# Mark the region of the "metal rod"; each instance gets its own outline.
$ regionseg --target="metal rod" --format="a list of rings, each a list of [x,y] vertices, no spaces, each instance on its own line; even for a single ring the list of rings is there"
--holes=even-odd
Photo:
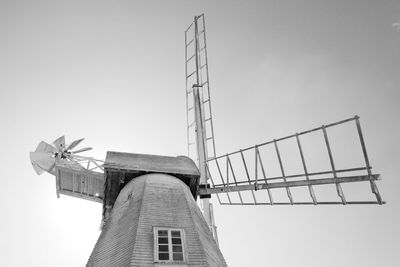
[[[219,174],[222,182],[224,187],[225,185],[223,177],[218,161],[216,161],[216,164],[218,171]],[[231,203],[230,197],[228,193],[226,193],[227,197],[229,202]],[[215,185],[214,186],[215,188]]]
[[[187,43],[186,46],[187,47],[195,40],[193,39]]]
[[[279,163],[281,171],[282,177],[285,183],[287,182],[285,175],[285,174],[282,161],[281,158],[278,146],[276,141],[274,141],[275,148]],[[290,203],[293,203],[293,199],[289,188],[287,186],[286,189],[287,195],[290,201]]]
[[[258,157],[257,150],[258,152],[257,146],[256,144],[254,148],[255,150],[255,184],[257,188],[258,180]]]
[[[229,156],[227,156],[226,159],[226,170],[227,176],[226,174],[227,182],[228,187],[230,183],[229,182],[229,165],[228,160],[229,162]]]
[[[208,102],[210,113],[210,117],[211,133],[213,138],[212,140],[213,152],[212,157],[215,158],[216,156],[216,152],[214,134],[213,122],[211,118],[212,114],[211,99],[209,81],[209,76],[208,61],[207,46],[205,28],[206,28],[205,23],[205,18],[204,14],[201,15],[203,20],[204,34],[203,36],[204,40],[204,53],[205,57],[206,73],[206,81],[202,83],[202,86],[206,84],[207,84],[207,89],[209,102]]]
[[[327,133],[325,128],[323,125],[322,129],[326,145],[328,153],[331,166],[335,182],[336,186],[336,190],[338,195],[343,203],[344,204],[346,204],[346,200],[342,189],[340,184],[338,182],[333,158],[331,150]]]
[[[232,176],[236,185],[237,185],[237,183],[233,168],[232,167],[230,160],[230,159],[227,155],[227,165],[229,166],[232,173]],[[240,191],[237,191],[237,192],[239,196],[239,200],[240,198],[241,203],[243,203],[242,197]],[[227,168],[227,175],[229,174],[229,170]]]
[[[336,173],[350,172],[361,171],[368,169],[364,167],[359,167],[361,168],[356,168],[346,169],[336,170]],[[334,172],[332,171],[326,171],[322,172],[308,173],[309,178],[311,176],[331,174]],[[266,182],[268,181],[281,180],[284,178],[281,176],[276,176],[278,177],[273,177],[262,179],[261,180]],[[292,179],[301,177],[305,177],[305,174],[298,174],[296,175],[285,175],[286,179]],[[240,184],[247,183],[246,181],[239,181],[236,183]]]
[[[366,166],[369,177],[371,177],[372,174],[367,152],[365,143],[362,132],[361,127],[358,116],[356,116],[356,124],[359,137],[362,148],[363,153]],[[381,197],[378,189],[375,182],[371,179],[370,178],[370,183],[372,192],[374,193],[377,200],[380,204],[382,203],[382,199]]]
[[[188,109],[188,104],[189,106],[188,99],[188,86],[187,71],[188,73],[187,67],[188,69],[187,62],[187,46],[188,48],[187,41],[187,31],[191,26],[194,23],[192,23],[185,32],[185,76],[186,96],[186,108]],[[188,147],[187,146],[188,153],[189,158],[190,156],[190,147],[189,142],[190,144],[189,135],[189,130],[187,130],[187,139]],[[186,115],[187,123],[188,126],[189,122],[189,113],[187,109]]]
[[[308,172],[307,169],[303,153],[299,137],[297,133],[296,138],[296,139],[301,158],[304,171],[306,179],[307,180],[309,180]],[[311,197],[314,204],[316,205],[317,203],[316,197],[313,189],[311,185],[309,187],[308,185],[310,196]]]
[[[275,139],[271,141],[266,142],[259,144],[258,143],[258,147],[264,146],[276,142],[282,141],[290,138],[294,138],[296,135],[297,134],[293,134],[281,138]],[[341,124],[351,121],[355,120],[356,118],[357,117],[353,117],[348,119],[347,119],[333,123],[323,126],[323,127],[327,128]],[[318,127],[313,129],[297,133],[298,136],[302,135],[317,131],[322,129],[322,127]],[[227,154],[228,156],[235,154],[240,153],[240,150],[238,150]],[[243,149],[240,149],[244,152],[246,151],[254,148],[254,146]],[[221,156],[215,158],[218,158],[224,157],[227,155],[223,155]]]
[[[259,155],[259,150],[257,146],[255,147],[256,153],[257,156],[258,154],[258,160],[259,158],[260,165],[262,172],[264,178],[265,184],[268,184],[266,179],[266,175],[264,167],[262,161],[260,153]],[[274,202],[273,201],[272,193],[269,188],[267,188],[268,196],[271,204],[272,206]],[[256,158],[256,162],[257,164],[257,160]],[[257,184],[256,185],[257,187]]]
[[[187,59],[186,58],[186,63],[187,63],[196,56],[194,55],[192,55],[192,56]]]
[[[198,17],[197,16],[195,36],[196,35],[195,41],[196,39],[196,54],[195,52],[197,59],[196,63],[197,77],[197,85],[199,85],[199,89],[200,103],[202,103],[202,108],[200,109],[203,126],[202,129],[204,133],[205,141],[209,140],[213,138],[213,134],[211,137],[208,137],[207,132],[205,117],[204,92],[204,88],[199,84],[202,84],[203,80],[203,74],[202,69],[205,65],[202,65],[202,60],[201,53],[204,49],[200,49],[200,43],[199,39],[201,34],[201,32],[199,33],[198,25],[197,21],[202,17]],[[208,148],[209,146],[207,142],[205,142],[205,156],[206,154],[205,161],[208,157]],[[204,25],[204,16],[202,16],[203,18],[203,31],[205,30]],[[206,61],[205,66],[207,63]],[[214,151],[214,146],[213,149]]]
[[[185,38],[186,36],[186,32],[192,27],[193,23],[194,22],[192,22],[185,31]]]
[[[266,184],[265,183],[257,185],[257,190],[278,188],[282,188],[299,187],[313,185],[322,185],[340,183],[345,183],[360,182],[369,181],[370,177],[367,175],[360,175],[356,176],[352,176],[332,178],[325,178],[309,180],[283,182],[279,182]],[[248,190],[254,190],[256,186],[253,184],[249,185],[248,184],[244,185],[237,185],[217,186],[213,188],[210,188],[206,190],[201,189],[199,194],[210,194],[226,192],[238,192]],[[373,174],[372,177],[373,180],[377,180],[380,176],[376,174]]]
[[[379,202],[373,201],[347,201],[347,204],[354,205],[369,205],[380,204]],[[316,205],[312,202],[294,202],[293,204],[289,202],[274,202],[273,206],[274,205]],[[221,205],[230,205],[234,206],[239,205],[273,205],[270,203],[266,202],[256,203],[258,204],[252,203],[242,203],[244,204],[238,203],[231,203],[233,204],[223,202]],[[341,202],[320,202],[317,204],[322,205],[337,205],[344,204]],[[386,204],[386,202],[382,202],[382,204]]]
[[[199,61],[198,44],[198,24],[197,22],[198,18],[196,15],[194,18],[194,25],[195,29],[194,32],[195,50],[195,57],[196,71],[195,69],[196,77],[196,85],[198,85],[200,84],[199,73]]]
[[[251,184],[250,178],[246,162],[245,161],[243,153],[241,151],[241,156],[245,170],[249,185],[250,184]],[[253,190],[251,190],[252,195],[255,203],[257,203],[257,201]]]
[[[189,74],[186,78],[188,79],[189,78],[194,74],[197,72],[195,71],[193,71],[193,72]]]

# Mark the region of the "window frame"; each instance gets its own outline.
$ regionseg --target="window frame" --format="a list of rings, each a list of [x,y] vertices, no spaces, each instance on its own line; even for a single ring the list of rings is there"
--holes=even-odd
[[[154,241],[154,262],[159,263],[173,263],[175,264],[186,263],[186,259],[185,238],[185,234],[184,229],[179,228],[157,227],[153,227]],[[168,235],[168,252],[169,258],[170,259],[166,260],[159,259],[159,248],[158,237],[159,239],[158,231],[167,231]],[[180,232],[180,236],[182,249],[182,260],[173,260],[173,250],[172,235],[172,231],[176,231]]]

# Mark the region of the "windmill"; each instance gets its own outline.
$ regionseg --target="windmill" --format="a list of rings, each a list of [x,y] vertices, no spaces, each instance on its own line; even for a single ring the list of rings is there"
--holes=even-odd
[[[372,172],[358,116],[305,131],[300,132],[220,156],[216,156],[213,121],[212,117],[204,15],[196,16],[185,32],[186,101],[188,156],[169,157],[108,151],[105,161],[76,155],[91,148],[72,151],[83,139],[77,140],[66,146],[64,137],[57,138],[51,145],[42,141],[31,155],[32,165],[37,173],[47,172],[55,176],[57,197],[62,194],[103,203],[102,232],[86,266],[159,266],[165,263],[187,266],[227,266],[218,245],[218,239],[210,197],[215,196],[221,205],[276,205],[383,204],[376,182],[380,176]],[[333,144],[330,132],[343,127],[351,128],[358,141],[363,163],[346,168],[337,168]],[[307,157],[311,152],[305,143],[306,139],[314,140],[317,135],[320,142],[310,142],[324,149],[324,157],[328,160],[329,168],[314,172]],[[369,184],[374,199],[349,200],[342,185],[349,184]],[[284,159],[286,141],[294,147],[297,159],[288,163],[300,165],[296,172],[287,170],[289,165]],[[335,196],[333,200],[323,200],[318,193],[320,187],[333,189]],[[201,203],[201,209],[195,204],[198,197]],[[297,189],[305,189],[300,195]],[[281,194],[277,196],[278,189]]]

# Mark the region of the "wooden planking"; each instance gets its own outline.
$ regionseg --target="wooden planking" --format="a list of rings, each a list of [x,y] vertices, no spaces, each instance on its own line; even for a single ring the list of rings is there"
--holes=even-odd
[[[104,175],[101,173],[85,170],[78,170],[67,168],[68,167],[57,166],[57,179],[59,179],[59,183],[57,189],[59,193],[66,195],[102,203],[104,192],[103,185],[104,187]]]

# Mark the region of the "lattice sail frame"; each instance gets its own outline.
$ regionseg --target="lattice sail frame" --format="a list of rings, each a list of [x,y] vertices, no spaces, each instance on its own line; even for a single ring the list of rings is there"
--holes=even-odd
[[[220,204],[225,205],[284,205],[351,204],[384,204],[375,181],[379,179],[379,174],[373,174],[369,161],[363,135],[360,124],[359,116],[351,118],[277,139],[224,155],[207,160],[208,173],[211,179],[211,186],[207,189],[200,189],[200,194],[216,194]],[[328,129],[336,128],[354,122],[364,162],[364,166],[341,169],[336,168],[330,140],[328,136]],[[314,133],[322,133],[324,144],[329,161],[330,170],[326,171],[310,172],[301,142],[301,138]],[[288,175],[285,170],[281,151],[278,145],[287,140],[294,140],[297,147],[298,159],[301,163],[302,172]],[[372,192],[377,200],[347,200],[342,187],[343,183],[369,183]],[[276,176],[269,176],[268,171],[271,166],[270,162],[263,161],[261,150],[270,147],[274,150],[280,175]],[[315,191],[315,187],[321,187],[325,185],[333,185],[337,196],[339,200],[318,201]],[[309,201],[303,200],[305,193],[303,192],[301,201],[297,201],[291,191],[295,188],[306,188]],[[283,189],[286,201],[274,201],[272,190]],[[260,201],[255,195],[262,192],[266,198]],[[251,193],[245,201],[243,195],[245,191]],[[232,163],[234,157],[240,158],[236,163]],[[241,167],[241,176],[237,173]],[[225,201],[221,198],[225,195]],[[253,162],[251,167],[249,161]],[[252,168],[252,173],[248,170]]]
[[[209,74],[208,69],[207,47],[206,42],[205,22],[204,13],[199,16],[196,16],[194,20],[185,31],[185,66],[186,90],[187,131],[188,156],[194,160],[197,164],[198,160],[196,137],[196,133],[195,131],[197,127],[196,123],[194,101],[194,93],[193,86],[198,87],[199,89],[201,109],[203,121],[203,129],[205,138],[206,156],[208,158],[213,158],[216,156],[213,123],[211,107]]]
[[[216,194],[220,205],[262,205],[331,204],[384,204],[375,182],[379,178],[379,174],[372,174],[372,169],[370,165],[358,116],[310,130],[288,136],[221,156],[216,157],[213,122],[211,108],[210,89],[204,14],[196,17],[185,32],[185,66],[186,88],[187,132],[188,154],[201,168],[198,153],[196,129],[203,129],[206,159],[206,179],[210,185],[200,187],[199,192],[200,197],[207,197],[211,194]],[[363,156],[364,166],[360,167],[343,168],[337,169],[327,130],[353,121],[356,125],[357,133]],[[300,139],[315,132],[322,132],[330,166],[328,171],[309,171],[308,164]],[[295,140],[297,151],[302,168],[302,172],[298,172],[294,174],[288,174],[284,167],[284,163],[279,146],[284,140]],[[342,183],[362,183],[368,182],[377,201],[353,200],[349,201],[346,197],[342,187]],[[273,146],[281,175],[269,176],[270,162],[264,162],[261,150]],[[322,201],[318,198],[314,188],[332,184],[340,201]],[[196,125],[195,105],[194,101],[197,88],[200,96],[201,128]],[[311,200],[298,201],[292,192],[298,188],[307,188],[307,194]],[[287,201],[274,201],[272,190],[283,189]],[[260,190],[267,193],[268,199],[263,201],[257,200],[256,196]],[[250,192],[250,201],[244,201],[243,194]],[[224,161],[225,169],[223,173],[220,162]],[[239,157],[239,162],[232,163],[234,157]],[[221,200],[221,195],[226,195],[226,201]],[[249,171],[249,165],[253,165],[253,172]],[[235,202],[232,195],[238,195]],[[242,169],[241,173],[237,171],[238,167]],[[251,164],[249,159],[253,159]]]

